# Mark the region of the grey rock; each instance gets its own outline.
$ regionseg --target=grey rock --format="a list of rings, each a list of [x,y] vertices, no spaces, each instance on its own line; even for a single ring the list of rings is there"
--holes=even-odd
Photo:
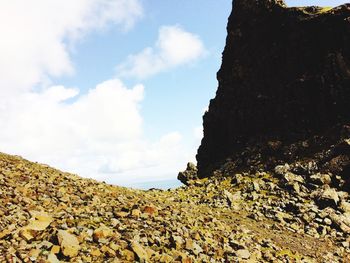
[[[350,213],[350,203],[345,201],[342,201],[339,206],[339,207],[342,211],[346,213]]]
[[[295,183],[293,182],[304,183],[304,180],[302,176],[294,174],[295,173],[288,172],[284,174],[283,177],[286,182]]]
[[[240,249],[235,252],[237,256],[238,257],[244,259],[249,259],[251,255],[249,251],[245,249]]]
[[[286,163],[285,165],[280,165],[276,166],[274,170],[276,174],[281,175],[282,175],[290,171],[290,167],[289,164]]]
[[[329,187],[325,189],[320,191],[315,195],[317,196],[316,199],[317,203],[320,208],[331,207],[335,207],[338,205],[339,199],[340,201],[337,191],[333,188],[329,188]]]
[[[310,181],[315,184],[319,185],[330,184],[331,182],[331,176],[328,174],[324,174],[318,173],[310,176]]]
[[[179,180],[186,185],[189,185],[191,181],[198,179],[198,178],[197,174],[198,170],[195,164],[189,162],[185,171],[181,172],[179,172],[177,179]]]
[[[230,192],[226,190],[224,190],[224,194],[227,199],[229,205],[232,206],[237,202],[241,200],[242,198],[241,193],[242,192],[238,191],[234,194],[233,194]]]

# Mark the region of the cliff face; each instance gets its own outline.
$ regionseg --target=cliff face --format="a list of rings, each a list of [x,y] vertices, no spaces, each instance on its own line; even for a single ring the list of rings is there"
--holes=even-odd
[[[234,156],[250,143],[265,142],[291,143],[309,138],[310,136],[324,132],[329,128],[339,124],[346,124],[350,119],[350,3],[332,9],[316,7],[298,8],[288,8],[282,0],[234,0],[233,9],[228,21],[226,46],[223,53],[222,65],[217,75],[219,86],[215,98],[210,102],[209,111],[204,114],[204,136],[197,155],[199,177],[206,177],[229,157]]]

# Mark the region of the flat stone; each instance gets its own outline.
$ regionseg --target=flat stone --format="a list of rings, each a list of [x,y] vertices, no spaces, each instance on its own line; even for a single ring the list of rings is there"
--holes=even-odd
[[[143,209],[143,213],[145,213],[151,215],[156,214],[157,212],[157,208],[153,206],[145,206]]]
[[[34,236],[31,230],[27,229],[23,229],[21,230],[20,231],[20,236],[26,240],[26,241],[30,241],[30,240],[34,239]]]
[[[41,252],[41,250],[37,249],[31,249],[28,254],[28,255],[32,261],[36,261],[36,260],[39,256]]]
[[[279,165],[274,168],[275,173],[279,175],[281,175],[285,174],[290,171],[291,167],[290,169],[290,166],[287,164],[283,165]]]
[[[350,213],[350,203],[345,201],[342,201],[339,206],[339,207],[342,211],[346,213]]]
[[[120,218],[124,218],[128,216],[130,214],[128,212],[120,211],[121,212],[116,212],[115,215]]]
[[[131,214],[133,217],[137,217],[137,218],[141,216],[141,211],[138,209],[133,209],[131,213]]]
[[[137,241],[133,241],[131,244],[131,247],[134,252],[137,256],[141,263],[142,262],[146,262],[148,259],[148,255],[146,251]]]
[[[336,190],[333,188],[328,188],[321,192],[319,196],[319,204],[321,204],[321,206],[337,206],[337,205],[339,201],[339,197]]]
[[[235,252],[237,256],[238,257],[244,259],[249,259],[251,255],[249,251],[245,249],[242,249],[238,250]]]
[[[97,257],[101,256],[102,255],[101,251],[97,248],[96,249],[92,249],[90,253],[92,256]]]
[[[78,255],[80,248],[79,242],[76,236],[64,230],[59,230],[57,235],[59,243],[61,247],[63,255],[64,255],[68,257],[74,257]]]
[[[60,251],[60,246],[54,245],[53,247],[52,245],[51,252],[53,254],[58,254]]]
[[[40,213],[36,213],[35,215],[32,219],[31,218],[29,223],[25,228],[27,229],[37,231],[42,231],[46,229],[51,223],[53,220],[53,218],[49,215],[48,214],[43,212],[38,212]]]
[[[132,262],[136,259],[135,258],[134,252],[131,251],[127,249],[125,249],[122,251],[122,255],[127,261]]]
[[[107,242],[107,239],[113,235],[113,230],[105,226],[102,226],[95,230],[93,234],[93,238],[96,242],[105,243]]]
[[[283,175],[284,179],[288,182],[295,183],[293,182],[304,183],[304,180],[302,176],[294,174],[295,173],[288,172],[287,173]]]
[[[310,176],[310,180],[314,183],[319,185],[330,184],[331,182],[331,178],[329,174],[324,174],[318,173]]]
[[[60,262],[57,257],[56,255],[51,253],[52,254],[49,254],[47,259],[48,263],[60,263]]]

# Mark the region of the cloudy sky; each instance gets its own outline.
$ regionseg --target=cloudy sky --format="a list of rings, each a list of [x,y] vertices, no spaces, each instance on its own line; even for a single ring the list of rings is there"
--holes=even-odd
[[[219,68],[226,35],[225,28],[231,5],[231,0],[192,0],[70,0],[0,0],[0,152],[20,155],[30,160],[48,164],[63,170],[115,184],[138,187],[150,187],[175,186],[177,172],[185,168],[187,161],[193,161],[202,135],[201,117],[217,87],[215,76]],[[317,4],[327,6],[334,6],[347,1],[289,1],[289,5]]]

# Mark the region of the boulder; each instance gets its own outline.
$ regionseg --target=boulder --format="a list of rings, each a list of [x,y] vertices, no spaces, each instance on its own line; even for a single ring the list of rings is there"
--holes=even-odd
[[[179,172],[177,179],[181,181],[183,184],[188,185],[189,185],[191,181],[198,179],[197,174],[198,171],[196,165],[190,162],[189,162],[185,171],[181,172]]]

